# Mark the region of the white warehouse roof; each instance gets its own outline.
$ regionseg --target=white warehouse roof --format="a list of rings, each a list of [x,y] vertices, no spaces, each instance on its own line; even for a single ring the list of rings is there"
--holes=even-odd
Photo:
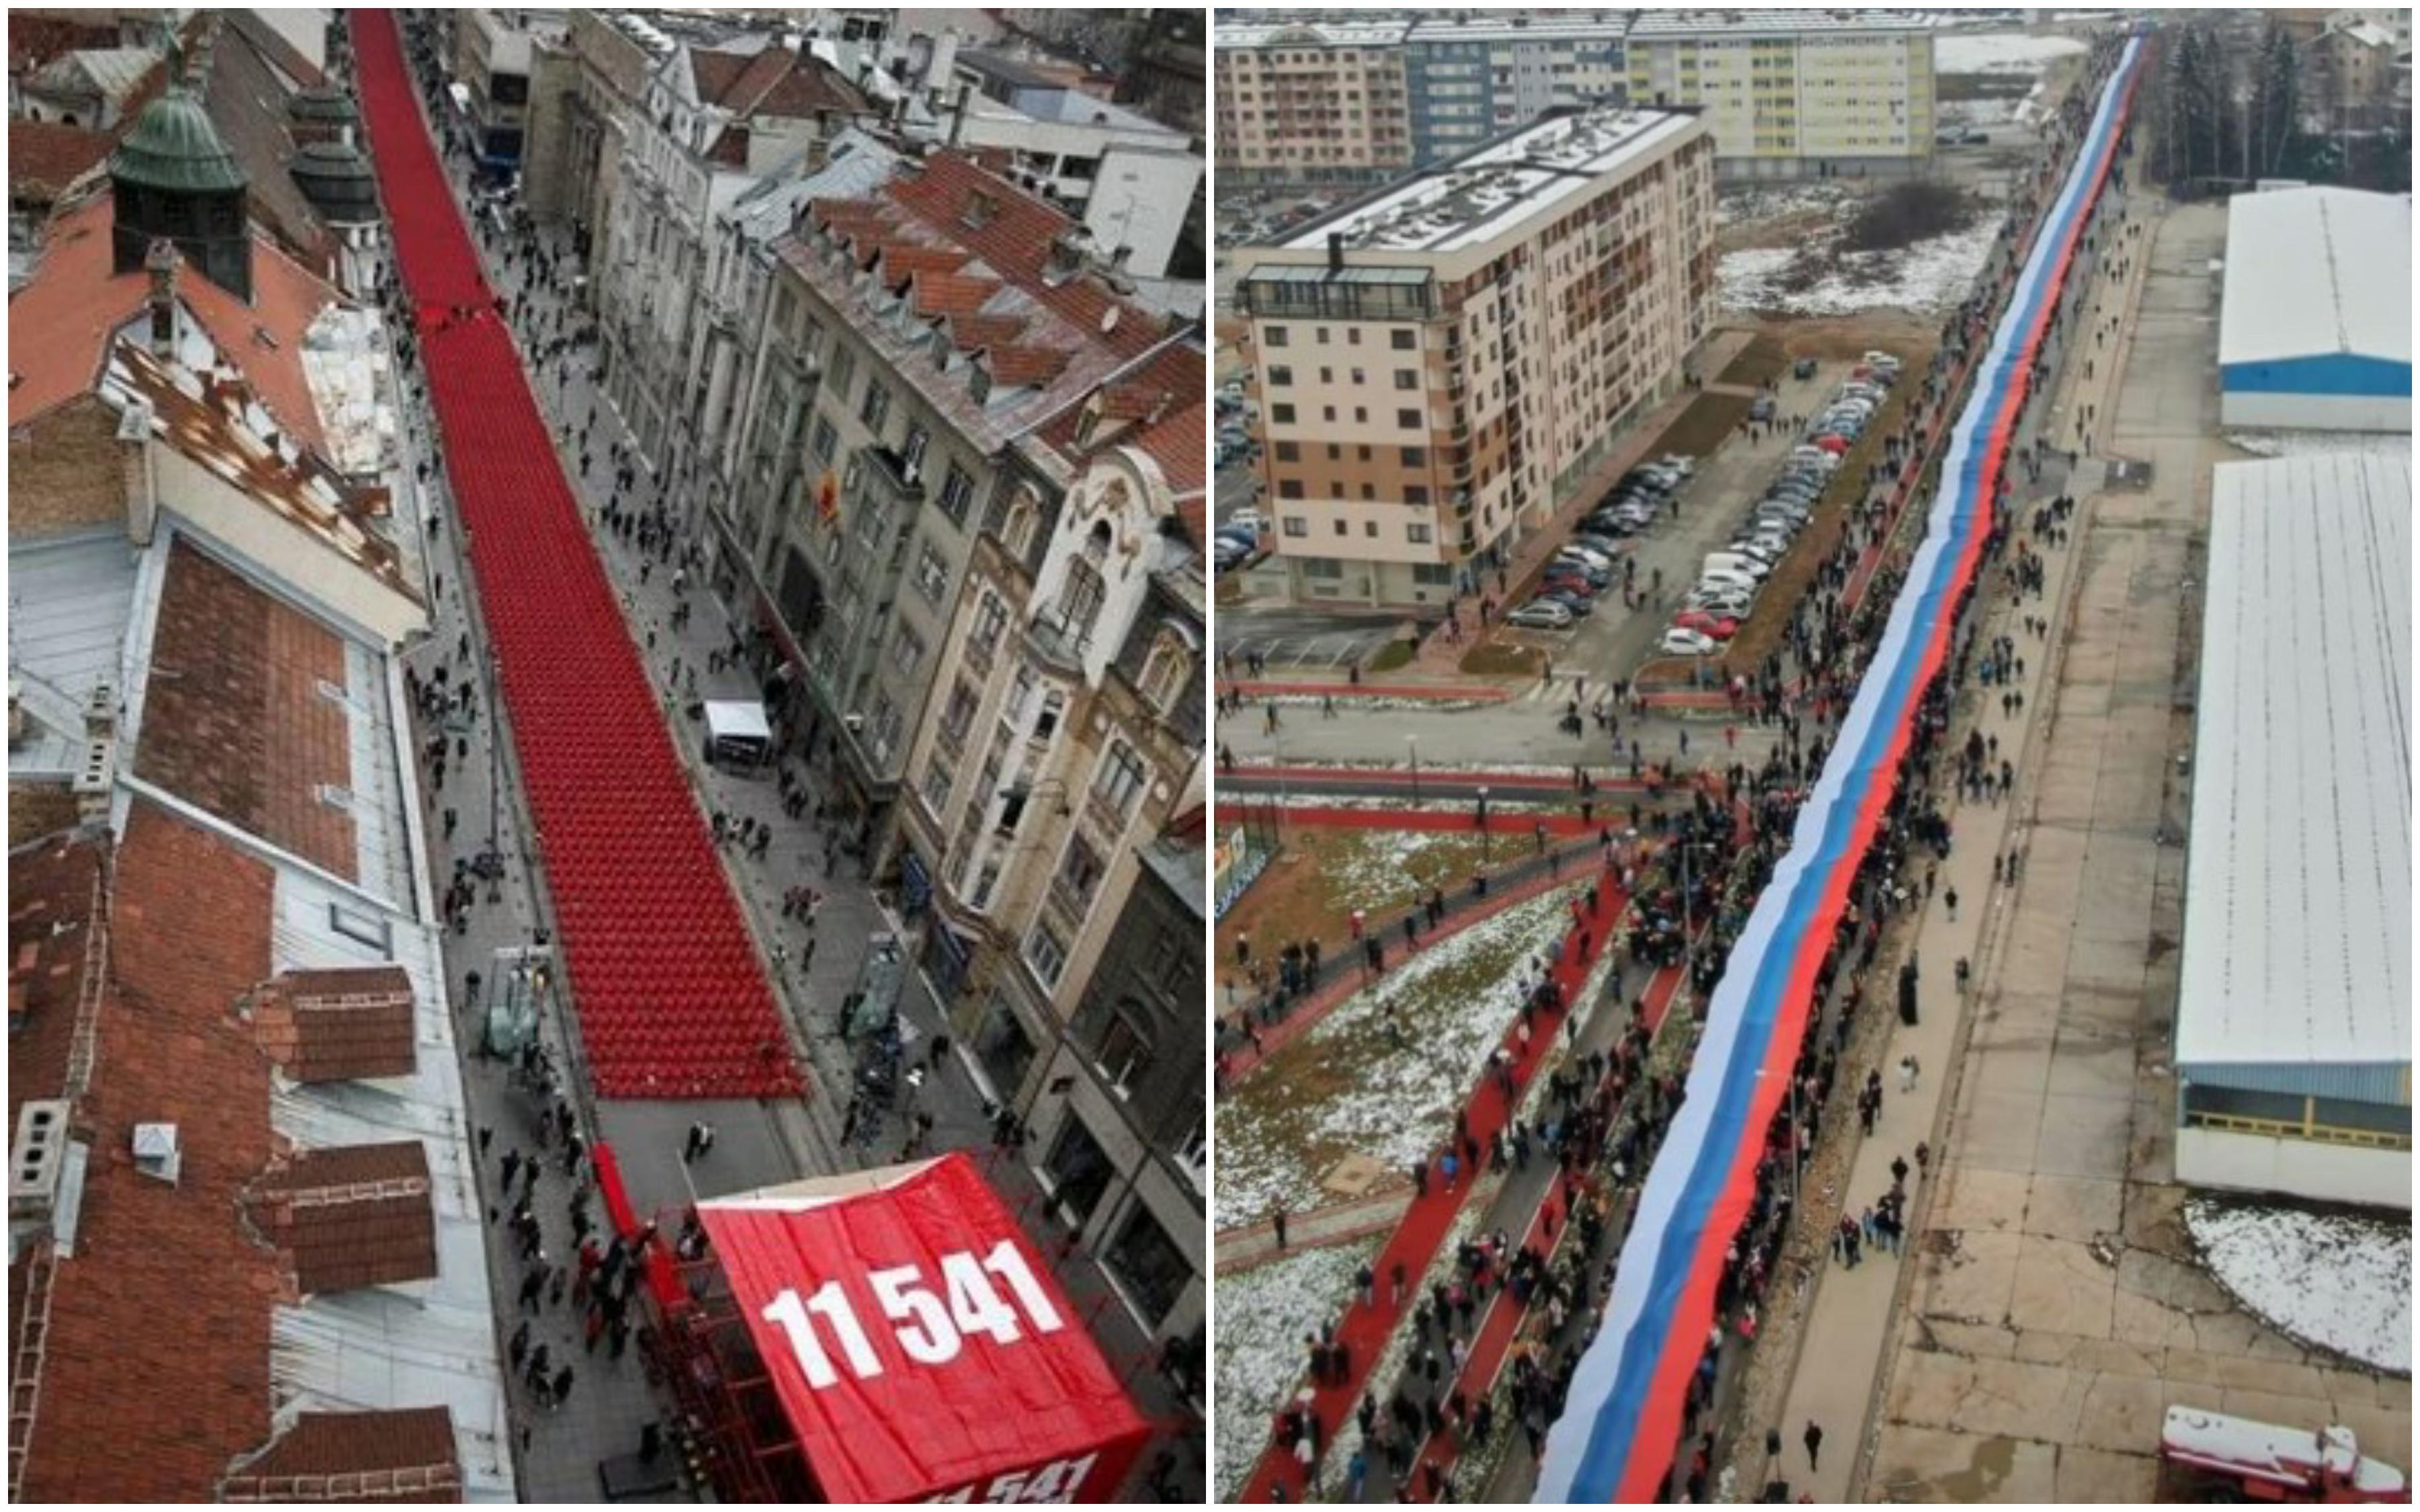
[[[2412,356],[2412,202],[2410,196],[2324,187],[2304,187],[2235,195],[2230,201],[2220,336],[2220,363],[2268,362],[2339,353],[2408,363]]]
[[[2408,456],[2338,454],[2222,465],[2215,468],[2195,737],[2177,1041],[2179,1065],[2410,1065],[2412,1050],[2412,800],[2410,705],[2412,481]]]

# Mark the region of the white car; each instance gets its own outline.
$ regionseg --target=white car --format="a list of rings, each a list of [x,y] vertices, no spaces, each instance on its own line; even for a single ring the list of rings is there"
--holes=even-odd
[[[1256,509],[1248,508],[1235,511],[1224,523],[1229,527],[1249,529],[1258,533],[1266,532],[1267,526],[1266,518]]]
[[[1658,651],[1668,655],[1702,656],[1715,654],[1720,648],[1719,642],[1700,631],[1675,626],[1666,630],[1658,642]]]
[[[1506,623],[1516,627],[1545,629],[1563,629],[1571,627],[1575,619],[1571,610],[1559,604],[1548,599],[1536,599],[1511,611],[1505,617]]]
[[[1696,468],[1696,459],[1681,454],[1666,454],[1657,460],[1660,467],[1676,471],[1683,478],[1693,475]]]
[[[1556,552],[1558,560],[1575,560],[1607,572],[1616,570],[1619,564],[1618,560],[1606,553],[1577,544],[1566,544]]]

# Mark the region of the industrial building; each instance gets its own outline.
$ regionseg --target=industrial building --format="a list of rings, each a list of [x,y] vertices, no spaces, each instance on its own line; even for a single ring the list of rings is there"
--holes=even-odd
[[[2403,456],[2328,454],[2215,468],[2195,745],[2175,1056],[2179,1089],[2175,1175],[2186,1183],[2404,1208],[2412,1206],[2412,1011],[2411,466]]]
[[[2226,426],[2409,433],[2412,416],[2412,208],[2410,196],[2322,187],[2298,187],[2238,195],[2230,201],[2220,336],[2221,413]]]
[[[1714,320],[1714,142],[1694,114],[1608,106],[1559,114],[1304,224],[1274,247],[1236,251],[1238,312],[1249,318],[1265,448],[1260,464],[1292,593],[1297,600],[1433,607],[1476,588],[1476,574],[1500,563],[1518,532],[1538,527],[1635,416],[1668,393]]]

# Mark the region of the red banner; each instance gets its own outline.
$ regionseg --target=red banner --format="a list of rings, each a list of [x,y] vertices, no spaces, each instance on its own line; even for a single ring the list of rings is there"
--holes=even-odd
[[[1149,1430],[1048,1268],[967,1155],[955,1152],[928,1162],[798,1182],[740,1197],[701,1202],[697,1208],[824,1498],[832,1502],[1097,1502],[1112,1500]]]

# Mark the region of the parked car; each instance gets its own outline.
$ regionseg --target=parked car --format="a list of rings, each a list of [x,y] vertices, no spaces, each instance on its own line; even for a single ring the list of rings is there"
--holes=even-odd
[[[1588,595],[1566,589],[1550,587],[1539,596],[1544,600],[1559,604],[1575,616],[1584,617],[1592,613],[1593,602]]]
[[[1802,380],[1810,379],[1816,376],[1818,369],[1818,361],[1812,357],[1802,357],[1793,362],[1792,374],[1795,378]]]
[[[1248,529],[1257,533],[1267,529],[1266,519],[1257,509],[1246,508],[1233,513],[1224,523],[1225,528]]]
[[[1592,567],[1610,572],[1616,565],[1618,559],[1614,554],[1601,550],[1575,539],[1558,549],[1558,559],[1572,559],[1579,561]]]
[[[1738,622],[1735,617],[1702,609],[1685,609],[1674,616],[1674,627],[1695,630],[1714,640],[1728,641],[1737,633]]]
[[[1553,599],[1541,597],[1533,600],[1511,611],[1506,615],[1506,623],[1517,627],[1538,629],[1566,629],[1575,623],[1575,616],[1569,608]]]
[[[1759,395],[1752,402],[1747,414],[1750,421],[1761,423],[1772,420],[1777,411],[1775,400],[1770,395]]]
[[[1664,654],[1699,656],[1713,655],[1719,649],[1719,643],[1713,638],[1698,630],[1675,626],[1665,631],[1658,642],[1658,650]]]

